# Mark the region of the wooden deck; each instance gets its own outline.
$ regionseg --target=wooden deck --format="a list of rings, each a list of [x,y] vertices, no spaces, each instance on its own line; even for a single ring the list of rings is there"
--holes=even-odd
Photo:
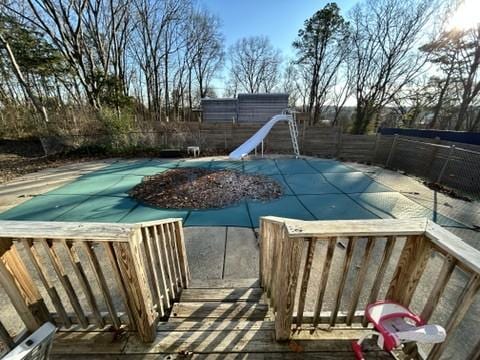
[[[134,333],[91,332],[85,331],[58,333],[53,348],[52,359],[97,359],[202,359],[206,358],[233,359],[354,359],[351,349],[351,341],[359,338],[366,330],[362,328],[337,327],[333,330],[326,329],[318,329],[313,332],[308,329],[296,331],[288,342],[279,343],[275,339],[274,322],[270,320],[268,306],[262,301],[262,291],[258,286],[258,282],[242,280],[223,282],[215,281],[210,283],[211,288],[205,288],[205,282],[193,282],[192,287],[183,291],[180,302],[174,305],[168,321],[159,323],[155,340],[149,344],[142,343]],[[390,355],[382,351],[373,343],[365,344],[365,354],[367,359],[391,359]],[[251,283],[251,287],[235,287]]]

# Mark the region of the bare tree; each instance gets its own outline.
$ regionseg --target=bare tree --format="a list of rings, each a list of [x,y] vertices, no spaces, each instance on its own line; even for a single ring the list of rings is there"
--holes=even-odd
[[[426,61],[425,57],[417,51],[417,45],[430,16],[435,3],[430,0],[367,0],[355,6],[350,14],[352,50],[351,65],[354,72],[357,107],[353,129],[353,133],[365,133],[374,115],[376,115],[387,104],[391,102],[395,94],[419,74]]]
[[[205,11],[195,11],[190,20],[190,24],[189,43],[193,45],[188,50],[191,57],[195,74],[199,89],[199,94],[200,98],[205,97],[211,81],[214,75],[221,66],[224,59],[224,53],[223,36],[220,30],[220,22],[219,18]]]
[[[326,100],[326,96],[332,85],[335,77],[340,65],[345,59],[347,53],[348,33],[348,25],[340,14],[338,7],[334,2],[326,5],[323,9],[318,11],[310,18],[305,21],[304,28],[298,31],[298,39],[292,44],[297,51],[297,63],[302,64],[311,74],[309,86],[309,100],[308,109],[310,116],[310,120],[314,123],[318,122],[324,104]]]
[[[281,59],[279,50],[274,49],[267,37],[258,36],[256,37],[243,38],[239,40],[229,49],[230,65],[230,76],[239,86],[243,90],[249,93],[267,92],[271,92],[277,84],[279,77],[279,70]]]

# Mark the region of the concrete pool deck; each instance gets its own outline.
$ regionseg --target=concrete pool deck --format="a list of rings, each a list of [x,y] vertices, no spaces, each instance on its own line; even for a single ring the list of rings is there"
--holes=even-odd
[[[347,162],[343,164],[374,179],[377,183],[396,192],[396,201],[392,204],[388,204],[392,197],[390,192],[374,192],[362,194],[365,208],[383,218],[382,210],[373,208],[372,201],[386,205],[391,216],[400,218],[421,216],[431,214],[435,218],[444,217],[455,221],[442,224],[475,248],[480,249],[480,233],[472,229],[480,224],[480,207],[478,202],[468,202],[452,198],[428,188],[417,179],[379,167]],[[252,278],[258,276],[258,247],[257,230],[251,227],[219,226],[189,226],[184,229],[189,261],[193,277],[200,279]],[[66,184],[71,184],[74,180],[117,163],[126,164],[134,164],[140,160],[125,160],[109,159],[68,165],[57,168],[44,170],[21,177],[0,186],[0,213],[10,209],[38,195],[57,189]],[[199,159],[203,161],[224,161],[226,157],[212,157]],[[333,178],[333,183],[340,180]],[[352,194],[353,198],[359,194]],[[150,159],[139,159],[143,161]]]

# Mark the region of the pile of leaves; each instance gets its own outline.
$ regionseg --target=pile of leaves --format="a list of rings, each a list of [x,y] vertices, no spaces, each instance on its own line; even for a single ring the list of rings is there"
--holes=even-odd
[[[156,175],[144,177],[143,181],[130,191],[129,195],[139,201],[159,208],[182,208],[197,209],[220,208],[234,204],[246,199],[264,201],[277,198],[282,195],[282,186],[272,179],[261,175],[251,175],[231,170],[214,170],[199,168],[183,168],[181,169],[172,169]]]

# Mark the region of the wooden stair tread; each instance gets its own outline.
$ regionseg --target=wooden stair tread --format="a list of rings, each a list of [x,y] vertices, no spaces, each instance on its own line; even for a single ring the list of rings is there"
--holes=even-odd
[[[78,358],[96,358],[88,354],[96,354],[100,358],[108,358],[109,354],[115,354],[127,359],[158,359],[158,354],[173,354],[173,359],[188,352],[194,358],[204,359],[209,354],[214,354],[219,358],[227,358],[228,353],[232,353],[231,359],[245,358],[244,354],[251,354],[254,359],[268,358],[277,359],[299,359],[303,358],[326,359],[354,359],[350,341],[357,339],[365,333],[366,329],[347,329],[311,332],[306,330],[297,332],[292,335],[292,341],[280,343],[275,341],[273,329],[263,330],[247,328],[243,330],[197,331],[172,331],[168,329],[158,331],[155,340],[151,343],[142,343],[134,333],[128,333],[119,337],[113,332],[58,332],[52,348],[52,358],[63,358],[82,355]],[[374,341],[368,339],[364,344],[363,348],[366,358],[392,359],[387,353],[380,351]],[[143,357],[134,357],[138,355]]]
[[[263,320],[266,318],[268,311],[268,305],[244,302],[231,303],[209,302],[190,302],[188,303],[175,303],[170,314],[170,319],[181,319],[202,320],[200,319],[233,320],[243,319],[252,320]]]
[[[213,289],[232,288],[260,288],[260,283],[258,278],[247,278],[243,279],[210,279],[206,280],[198,279],[192,279],[189,285],[189,288]]]
[[[291,342],[282,343],[274,340],[274,330],[256,330],[245,329],[243,330],[195,331],[160,331],[152,344],[143,344],[135,337],[129,337],[125,351],[129,353],[173,353],[190,352],[199,354],[206,353],[266,353],[321,352],[326,351],[353,354],[350,343],[364,334],[364,330],[355,330],[325,331],[312,335],[309,330],[293,336]],[[373,342],[366,342],[364,347],[365,351],[372,350],[379,350],[377,345]],[[323,341],[312,341],[317,339],[321,337]]]
[[[229,288],[215,289],[189,288],[182,291],[180,299],[180,302],[260,302],[264,291],[260,288]]]

